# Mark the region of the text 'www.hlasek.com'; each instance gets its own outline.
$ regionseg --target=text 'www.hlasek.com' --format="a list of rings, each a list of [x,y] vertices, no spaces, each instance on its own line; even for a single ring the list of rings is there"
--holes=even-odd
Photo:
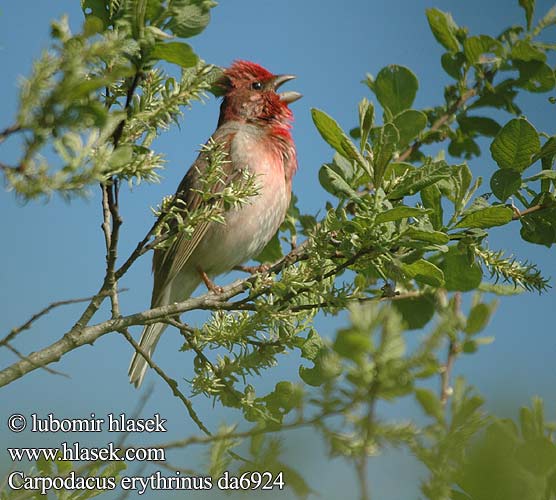
[[[7,485],[13,490],[36,491],[45,496],[51,491],[108,491],[120,488],[125,491],[132,491],[142,495],[148,491],[185,490],[270,490],[284,488],[283,473],[251,471],[235,476],[226,471],[218,477],[185,474],[179,471],[156,471],[148,475],[126,475],[123,467],[111,467],[106,464],[137,462],[163,465],[167,470],[166,447],[130,447],[110,442],[100,447],[84,446],[80,443],[67,438],[70,433],[99,433],[105,431],[123,436],[135,433],[166,433],[166,420],[157,414],[147,419],[128,418],[125,414],[109,414],[104,418],[99,418],[93,413],[87,418],[58,419],[52,413],[43,417],[33,414],[27,416],[17,413],[8,418],[7,427],[14,433],[28,432],[62,434],[65,438],[56,448],[22,447],[6,448],[9,457],[14,464],[14,469],[23,469],[23,465],[34,462],[37,466],[30,466],[29,470],[12,470],[7,477]]]

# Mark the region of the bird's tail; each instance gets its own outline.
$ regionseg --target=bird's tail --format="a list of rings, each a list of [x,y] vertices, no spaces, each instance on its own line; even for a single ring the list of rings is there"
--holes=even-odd
[[[143,351],[151,357],[155,349],[161,335],[168,325],[161,323],[154,323],[144,327],[141,337],[139,345]],[[130,381],[137,389],[142,384],[148,365],[147,361],[139,352],[135,352],[132,358],[129,368],[129,375]]]
[[[201,281],[199,275],[195,269],[189,269],[181,274],[166,287],[151,301],[151,307],[156,307],[184,300],[190,296]],[[139,344],[141,350],[151,357],[163,332],[168,325],[161,323],[154,323],[144,327]],[[148,365],[147,361],[139,352],[135,352],[132,358],[129,368],[129,374],[130,382],[138,388],[142,383],[145,376]]]

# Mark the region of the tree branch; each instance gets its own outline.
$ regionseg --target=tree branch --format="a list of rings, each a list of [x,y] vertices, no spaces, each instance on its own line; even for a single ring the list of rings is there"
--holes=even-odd
[[[191,418],[201,431],[207,435],[211,436],[211,433],[202,422],[199,418],[194,409],[192,403],[178,388],[176,380],[169,378],[157,364],[153,362],[150,356],[135,341],[129,333],[126,328],[118,330],[133,347],[137,353],[138,353],[146,360],[148,364],[166,383],[170,388],[174,396],[178,398],[182,402]]]
[[[5,345],[16,337],[20,333],[30,328],[34,322],[54,309],[61,306],[85,302],[93,300],[97,295],[89,297],[65,300],[54,302],[48,305],[48,306],[36,313],[28,320],[20,326],[14,328],[2,339],[0,339],[0,346]],[[124,288],[119,291],[124,292],[128,290]]]
[[[547,208],[545,205],[534,205],[522,211],[521,211],[514,207],[514,214],[512,218],[513,221],[518,220],[527,215],[544,209]]]
[[[107,290],[104,285],[99,294],[95,295],[89,305],[74,326],[60,339],[44,349],[30,354],[27,360],[22,360],[0,371],[0,387],[5,385],[21,377],[34,370],[39,366],[43,366],[58,360],[67,353],[86,344],[92,344],[103,335],[135,325],[143,325],[157,322],[163,319],[194,309],[224,309],[228,307],[227,300],[242,293],[250,287],[258,276],[253,276],[242,280],[239,280],[224,287],[222,293],[216,295],[209,293],[197,298],[191,298],[185,301],[155,308],[139,313],[112,319],[90,326],[86,326],[88,322],[100,305],[107,294]],[[304,258],[303,251],[306,245],[302,244],[269,268],[269,272],[278,272],[287,265],[291,265]]]
[[[4,346],[19,358],[22,360],[27,360],[27,357],[9,343],[5,343]],[[40,366],[36,368],[39,368],[53,375],[55,375],[62,376],[66,378],[71,378],[68,374],[52,369],[46,366]]]
[[[6,140],[9,136],[22,131],[25,129],[18,124],[13,124],[0,132],[0,144]]]

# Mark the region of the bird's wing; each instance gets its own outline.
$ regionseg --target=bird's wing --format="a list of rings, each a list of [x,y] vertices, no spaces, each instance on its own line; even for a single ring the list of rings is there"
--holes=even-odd
[[[210,227],[211,221],[202,221],[195,229],[189,238],[183,233],[178,234],[173,244],[167,249],[155,250],[153,260],[154,285],[151,305],[156,306],[167,285],[179,274]],[[201,207],[203,203],[201,196],[196,191],[199,186],[199,178],[207,169],[207,157],[206,153],[201,152],[179,185],[176,196],[185,202],[186,211],[192,211]],[[225,152],[230,153],[231,143],[236,133],[235,129],[231,127],[219,127],[210,139],[220,144]],[[219,183],[213,188],[215,192],[220,192],[223,185],[227,186],[234,177],[234,167],[230,161],[225,161],[221,167],[224,172],[223,184]]]

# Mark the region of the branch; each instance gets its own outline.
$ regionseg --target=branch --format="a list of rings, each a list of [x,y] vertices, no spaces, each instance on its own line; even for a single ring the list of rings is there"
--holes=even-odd
[[[267,292],[271,289],[266,288],[249,297],[233,302],[228,302],[228,300],[250,289],[253,283],[258,279],[260,275],[255,275],[244,279],[236,281],[222,288],[222,292],[217,294],[209,293],[180,302],[154,308],[141,312],[125,316],[114,317],[109,320],[90,326],[78,321],[71,330],[64,334],[62,338],[45,348],[29,355],[28,360],[22,360],[0,371],[0,387],[5,385],[25,375],[38,367],[57,361],[64,355],[73,350],[86,344],[92,344],[99,338],[108,333],[122,330],[131,326],[142,325],[159,322],[166,322],[170,318],[191,310],[249,310],[253,308],[251,304],[246,304]],[[307,258],[306,249],[311,240],[307,239],[268,269],[268,273],[276,273],[287,267]],[[325,279],[337,273],[352,264],[359,258],[372,252],[373,248],[361,250],[325,274],[320,278]],[[85,320],[95,312],[101,302],[99,293],[93,300],[82,316]],[[104,289],[103,296],[110,295],[110,290]],[[299,293],[311,290],[302,288]]]
[[[81,346],[94,343],[97,339],[106,334],[136,325],[143,325],[157,322],[163,319],[194,309],[224,309],[230,305],[225,302],[231,298],[240,294],[247,290],[258,277],[252,276],[223,287],[223,291],[217,295],[210,293],[178,303],[163,306],[138,313],[108,320],[92,326],[85,326],[102,302],[102,296],[107,294],[105,289],[95,296],[76,324],[60,339],[44,349],[30,354],[27,361],[22,360],[0,371],[0,387],[20,378],[38,367],[57,361],[65,354]],[[283,268],[305,258],[303,253],[307,242],[304,243],[281,259],[269,269],[269,272],[278,272]]]
[[[215,434],[208,436],[192,436],[187,438],[151,446],[153,448],[161,448],[167,450],[172,449],[183,448],[195,444],[206,444],[221,440],[247,438],[263,434],[277,433],[283,431],[292,430],[313,425],[329,417],[342,415],[347,411],[360,402],[359,398],[354,400],[334,410],[325,410],[314,416],[308,419],[300,419],[290,423],[279,426],[263,427],[259,426],[246,431],[235,432],[233,431]]]
[[[514,208],[514,216],[513,214],[512,220],[518,220],[527,215],[544,209],[549,207],[542,205],[534,205],[522,211],[518,210],[516,207],[512,207]]]
[[[477,95],[478,91],[478,84],[469,89],[461,95],[461,97],[447,109],[445,114],[441,115],[432,125],[429,130],[429,132],[437,131],[450,120],[457,111],[463,107],[468,100]],[[417,140],[399,155],[397,161],[401,162],[405,161],[416,151],[421,147],[422,143],[420,140]]]
[[[24,128],[17,124],[13,124],[0,132],[0,144],[6,140],[12,134],[20,132],[24,130]]]
[[[5,343],[5,347],[22,360],[28,360],[27,356],[23,355],[20,351],[15,348],[9,343]],[[48,373],[55,375],[62,376],[66,378],[71,378],[68,374],[55,370],[45,366],[41,366],[37,368],[42,369]]]
[[[135,341],[128,332],[126,328],[121,328],[120,332],[133,347],[137,353],[138,353],[146,360],[148,364],[166,383],[170,388],[174,396],[181,400],[191,418],[203,433],[210,436],[212,434],[201,421],[193,408],[192,403],[178,388],[177,382],[173,379],[169,378],[157,364],[153,362],[150,356]]]
[[[2,339],[0,339],[0,346],[5,345],[12,340],[20,333],[30,328],[34,322],[54,309],[61,306],[85,302],[93,300],[96,296],[89,297],[65,300],[54,302],[48,305],[48,306],[36,313],[28,320],[20,326],[14,328]],[[128,291],[126,289],[121,289],[120,292]]]
[[[107,289],[111,298],[112,310],[112,317],[118,317],[120,313],[117,286],[117,281],[115,275],[115,265],[117,257],[117,249],[119,238],[119,232],[123,221],[119,213],[117,197],[118,186],[114,180],[110,186],[105,183],[101,184],[102,194],[103,220],[102,229],[105,237],[106,253],[106,266],[105,281],[103,287]]]
[[[186,397],[178,388],[177,382],[173,379],[169,378],[157,364],[153,362],[149,355],[136,343],[127,330],[125,328],[119,331],[139,354],[146,360],[149,365],[166,383],[170,388],[174,396],[181,400],[191,418],[201,431],[208,436],[212,436],[212,434],[202,422],[195,411],[192,404],[191,400]],[[247,463],[251,462],[232,451],[227,449],[227,453],[232,457]]]

